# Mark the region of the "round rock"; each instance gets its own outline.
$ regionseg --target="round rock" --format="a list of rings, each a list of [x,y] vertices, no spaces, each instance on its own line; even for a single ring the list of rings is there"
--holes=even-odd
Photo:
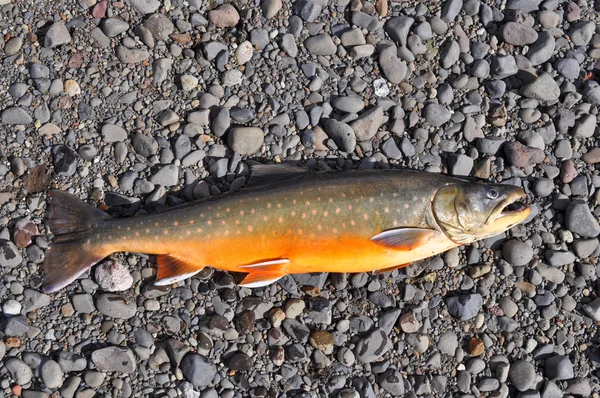
[[[216,375],[217,374],[217,370],[214,364],[205,357],[201,355],[193,353],[194,354],[189,354],[182,359],[180,367],[184,377],[187,380],[197,387],[204,387],[210,384]]]
[[[264,142],[264,133],[262,129],[255,127],[234,127],[229,129],[228,136],[228,144],[232,150],[242,155],[248,155],[257,152],[261,147]]]

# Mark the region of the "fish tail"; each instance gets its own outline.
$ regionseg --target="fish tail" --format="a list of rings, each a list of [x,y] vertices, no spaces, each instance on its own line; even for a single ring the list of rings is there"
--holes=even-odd
[[[49,191],[48,196],[48,225],[54,236],[54,241],[46,254],[43,269],[43,288],[46,293],[54,292],[66,286],[91,267],[109,254],[91,239],[92,231],[112,217],[106,213],[85,203],[75,196],[63,191]]]

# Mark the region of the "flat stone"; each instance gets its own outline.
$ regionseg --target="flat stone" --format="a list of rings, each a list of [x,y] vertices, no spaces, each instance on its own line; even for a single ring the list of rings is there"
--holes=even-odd
[[[261,147],[264,142],[264,133],[262,129],[255,127],[231,127],[228,132],[228,144],[232,150],[242,155],[248,155],[257,152]]]
[[[136,10],[142,14],[149,14],[153,13],[158,10],[161,4],[160,0],[127,0]]]
[[[109,37],[114,37],[129,30],[129,24],[121,19],[117,18],[107,18],[103,20],[102,25],[103,32]]]
[[[113,124],[104,124],[101,129],[101,133],[103,141],[108,143],[119,142],[124,141],[127,137],[127,131],[121,127]]]
[[[130,49],[126,47],[122,46],[118,46],[116,52],[118,57],[121,62],[130,64],[134,64],[142,62],[146,60],[150,57],[150,53],[144,49]]]
[[[304,45],[308,52],[314,55],[319,55],[324,56],[333,55],[337,52],[337,47],[334,43],[331,37],[327,34],[322,34],[310,37],[304,40]]]
[[[544,366],[544,370],[545,376],[551,380],[566,380],[574,378],[574,370],[573,365],[570,360],[568,356],[564,355],[558,355],[549,358],[545,360]]]
[[[543,31],[538,33],[538,39],[534,43],[530,45],[527,57],[530,61],[533,66],[537,66],[546,62],[552,57],[556,44],[554,37],[547,31]]]
[[[122,297],[114,294],[110,294],[101,294],[96,300],[96,308],[103,314],[112,318],[119,319],[128,319],[134,317],[137,311],[137,306],[135,301],[128,301]]]
[[[410,28],[414,22],[414,18],[403,16],[398,16],[389,18],[384,27],[385,31],[392,40],[396,42],[401,46],[407,46],[407,41],[408,35]]]
[[[71,36],[68,30],[63,21],[58,21],[53,23],[47,31],[44,40],[44,47],[53,48],[71,42],[72,40]]]
[[[468,295],[455,296],[448,298],[446,302],[450,315],[454,318],[465,321],[474,318],[479,312],[483,304],[483,300],[481,294],[466,294]]]
[[[209,11],[208,15],[210,22],[214,24],[216,27],[223,28],[232,27],[236,25],[239,21],[240,17],[238,12],[232,5],[228,4],[224,4],[211,11]]]
[[[534,366],[530,363],[526,361],[517,361],[510,366],[509,374],[509,378],[513,386],[519,391],[526,391],[530,389],[533,385],[535,381],[535,371]]]
[[[508,22],[503,25],[501,30],[504,41],[510,44],[518,46],[522,46],[534,43],[538,38],[538,33],[532,28],[526,25],[516,22]]]
[[[33,377],[33,372],[25,362],[18,358],[13,357],[8,359],[4,363],[4,365],[10,374],[11,378],[15,382],[20,385],[25,385],[29,383]]]
[[[32,118],[24,109],[20,107],[14,106],[15,107],[10,107],[3,110],[1,115],[0,120],[2,124],[13,125],[26,125],[32,123]]]
[[[185,356],[181,362],[180,368],[181,368],[184,378],[197,387],[204,387],[210,384],[217,374],[217,370],[214,364],[206,357],[195,353],[192,353]]]
[[[362,363],[370,363],[376,361],[387,353],[392,346],[392,344],[390,340],[383,330],[379,329],[375,329],[366,337],[359,340],[354,351],[357,359]]]
[[[137,361],[133,352],[128,348],[112,346],[93,351],[91,355],[92,361],[98,370],[105,372],[132,373],[137,369]]]
[[[592,238],[597,237],[600,233],[600,225],[594,215],[592,214],[588,205],[585,201],[579,200],[573,200],[568,206],[565,213],[565,224],[567,228],[570,231],[586,238]]]
[[[433,126],[439,127],[449,121],[452,115],[450,111],[445,107],[441,105],[434,103],[426,105],[423,109],[422,113],[426,122]]]
[[[587,46],[591,40],[594,33],[596,29],[596,24],[592,21],[582,21],[574,24],[572,28],[569,31],[569,37],[575,46]]]
[[[357,141],[366,141],[373,138],[384,121],[384,114],[383,110],[379,105],[362,113],[359,118],[352,122],[350,125],[355,132]]]

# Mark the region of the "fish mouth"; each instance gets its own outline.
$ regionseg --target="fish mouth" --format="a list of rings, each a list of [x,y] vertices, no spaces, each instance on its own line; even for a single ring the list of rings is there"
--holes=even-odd
[[[511,195],[508,195],[506,199],[498,205],[489,218],[488,223],[495,221],[504,217],[514,216],[523,214],[525,212],[529,212],[530,208],[526,201],[527,198],[525,192],[521,191],[520,192],[516,192]]]

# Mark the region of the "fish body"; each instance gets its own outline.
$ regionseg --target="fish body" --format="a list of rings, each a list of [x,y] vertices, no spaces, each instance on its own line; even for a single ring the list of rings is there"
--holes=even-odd
[[[51,193],[49,226],[56,234],[56,243],[51,248],[44,269],[44,284],[47,290],[53,291],[69,283],[94,263],[115,252],[140,252],[158,255],[158,284],[167,284],[186,278],[208,266],[228,271],[248,273],[243,285],[260,287],[288,274],[315,272],[361,272],[392,269],[438,254],[456,246],[499,233],[526,218],[530,209],[524,205],[506,216],[501,225],[478,233],[463,233],[467,221],[458,219],[456,186],[465,189],[488,190],[490,186],[432,173],[390,170],[386,171],[358,171],[337,173],[291,174],[288,181],[263,185],[147,215],[118,219],[112,218],[62,192]],[[89,253],[88,258],[56,263],[53,259],[58,252],[67,253],[64,249],[78,244],[80,253]],[[519,188],[508,186],[495,186],[494,191],[507,191],[498,203],[512,204],[523,198],[523,193]],[[77,218],[67,217],[71,208],[89,212],[81,226],[72,225]],[[459,210],[469,212],[471,207]]]

